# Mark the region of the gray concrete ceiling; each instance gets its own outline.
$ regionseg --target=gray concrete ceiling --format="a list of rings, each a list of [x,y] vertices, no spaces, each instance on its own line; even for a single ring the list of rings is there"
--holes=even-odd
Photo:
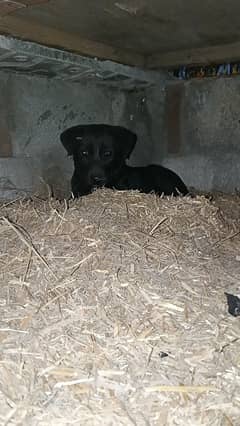
[[[98,59],[83,56],[51,47],[43,46],[33,42],[20,40],[7,36],[0,35],[0,71],[22,73],[26,75],[35,75],[62,80],[67,82],[76,83],[81,82],[85,84],[92,80],[96,83],[110,87],[120,88],[123,90],[129,90],[142,89],[157,84],[163,84],[164,80],[169,79],[168,73],[158,71],[145,70],[130,66],[116,63],[108,60],[96,60]]]
[[[240,0],[207,0],[203,1],[195,0],[188,1],[178,0],[119,0],[115,1],[105,0],[24,0],[16,2],[11,0],[0,1],[0,33],[12,35],[49,45],[56,46],[87,55],[113,60],[124,63],[152,68],[159,68],[163,66],[173,66],[188,63],[203,63],[224,60],[240,59]],[[5,10],[8,3],[9,9]]]

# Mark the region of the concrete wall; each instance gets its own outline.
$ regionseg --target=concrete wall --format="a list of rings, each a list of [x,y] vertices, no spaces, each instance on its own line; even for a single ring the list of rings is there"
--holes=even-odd
[[[116,90],[94,85],[66,84],[60,81],[14,74],[0,73],[0,197],[14,198],[20,193],[29,193],[45,186],[44,182],[53,187],[55,193],[60,196],[69,190],[69,184],[72,173],[72,160],[66,157],[66,153],[59,140],[59,134],[66,128],[72,125],[83,123],[106,123],[123,125],[137,132],[141,136],[131,162],[141,164],[150,160],[150,152],[145,142],[149,139],[149,120],[145,116],[144,93],[129,94]]]
[[[178,172],[189,186],[202,190],[208,191],[217,190],[229,192],[240,190],[240,77],[211,79],[199,80],[192,80],[188,82],[182,82],[168,86],[166,92],[165,113],[169,112],[168,117],[166,117],[162,131],[162,163]],[[171,101],[173,108],[169,108],[168,102]],[[154,118],[158,119],[155,113]]]
[[[135,131],[138,135],[138,144],[132,155],[130,165],[145,165],[151,163],[159,163],[171,168],[181,175],[188,186],[207,191],[218,190],[229,192],[240,188],[240,78],[213,79],[171,83],[165,87],[157,87],[141,92],[125,92],[95,85],[65,84],[61,81],[13,74],[0,73],[0,197],[14,198],[20,193],[30,193],[50,185],[57,196],[66,195],[70,188],[69,184],[73,169],[71,159],[67,157],[59,139],[60,132],[69,126],[81,123],[106,123],[123,125]]]

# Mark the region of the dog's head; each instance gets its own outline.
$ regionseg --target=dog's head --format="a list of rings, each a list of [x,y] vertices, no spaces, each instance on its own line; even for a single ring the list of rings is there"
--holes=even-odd
[[[126,160],[130,155],[136,145],[137,136],[131,131],[119,126],[113,126],[101,124],[93,125],[81,125],[72,127],[64,131],[60,136],[61,141],[69,156],[73,156],[75,168],[81,177],[85,181],[88,186],[95,187],[107,185],[118,172],[125,163]]]

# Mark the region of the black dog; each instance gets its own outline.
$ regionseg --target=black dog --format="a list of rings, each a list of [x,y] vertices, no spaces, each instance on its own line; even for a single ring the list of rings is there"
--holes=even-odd
[[[96,124],[94,125],[81,125],[72,127],[64,131],[60,137],[62,143],[69,155],[73,156],[75,170],[71,182],[72,190],[74,197],[90,194],[94,188],[105,186],[109,188],[120,190],[138,190],[145,193],[154,192],[159,195],[163,194],[168,195],[187,195],[188,191],[185,185],[179,176],[172,171],[159,165],[150,165],[146,167],[130,167],[126,165],[126,161],[129,157],[135,146],[138,137],[131,131],[119,126],[113,126],[102,124]]]

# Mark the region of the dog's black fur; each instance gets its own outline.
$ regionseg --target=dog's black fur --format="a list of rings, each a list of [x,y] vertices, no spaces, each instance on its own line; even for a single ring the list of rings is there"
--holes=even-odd
[[[91,193],[93,189],[104,186],[110,188],[114,188],[118,190],[138,190],[145,193],[154,192],[159,195],[163,194],[168,195],[188,195],[188,190],[179,176],[172,171],[164,167],[157,165],[150,165],[146,167],[130,167],[125,164],[134,148],[138,137],[131,131],[119,126],[113,126],[102,124],[96,124],[94,125],[81,125],[72,127],[66,130],[61,134],[60,139],[68,154],[73,156],[74,166],[74,172],[71,182],[72,190],[74,197],[77,197]]]

